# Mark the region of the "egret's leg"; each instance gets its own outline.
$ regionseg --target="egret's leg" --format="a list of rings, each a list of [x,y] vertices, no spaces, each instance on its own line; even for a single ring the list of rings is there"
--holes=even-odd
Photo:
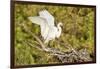
[[[54,42],[56,41],[52,40],[51,40],[49,45],[51,46],[49,47],[54,47]]]
[[[49,40],[47,38],[45,41],[44,39],[44,43],[48,48],[49,44]]]

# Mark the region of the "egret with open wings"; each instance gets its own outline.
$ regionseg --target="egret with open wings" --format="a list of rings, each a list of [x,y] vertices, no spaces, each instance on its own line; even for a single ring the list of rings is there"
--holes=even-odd
[[[54,24],[54,18],[47,10],[43,10],[39,12],[39,16],[37,16],[29,17],[29,19],[32,23],[40,25],[41,30],[41,34],[44,40],[44,43],[48,43],[51,39],[52,40],[56,38],[59,38],[61,34],[62,28],[61,27],[62,23],[60,23],[62,22],[58,23],[57,28]]]

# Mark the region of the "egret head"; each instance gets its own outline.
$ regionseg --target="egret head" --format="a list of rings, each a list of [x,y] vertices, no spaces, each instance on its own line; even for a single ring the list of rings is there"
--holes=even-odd
[[[63,23],[61,22],[58,23],[59,26],[63,26]]]

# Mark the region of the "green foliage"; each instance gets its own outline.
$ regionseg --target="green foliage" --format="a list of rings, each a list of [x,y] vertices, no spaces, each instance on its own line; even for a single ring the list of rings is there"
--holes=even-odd
[[[38,46],[38,42],[29,34],[24,31],[19,25],[21,24],[25,24],[31,31],[43,40],[43,39],[40,34],[40,28],[39,26],[34,24],[28,20],[28,17],[31,16],[37,16],[39,11],[46,9],[47,10],[55,17],[55,21],[57,25],[58,22],[62,22],[63,24],[62,33],[60,38],[58,39],[53,40],[55,41],[50,41],[50,43],[48,44],[50,47],[58,49],[62,51],[66,52],[69,50],[63,46],[70,46],[76,49],[77,50],[81,50],[79,49],[86,48],[88,50],[89,54],[91,54],[93,57],[94,49],[94,12],[93,8],[86,8],[78,7],[60,6],[43,5],[39,5],[19,4],[15,4],[15,36],[15,64],[17,65],[40,64],[57,63],[57,62],[61,63],[56,59],[56,57],[51,56],[47,53],[43,51],[41,51],[35,48],[35,46]],[[31,41],[34,47],[32,47],[24,43],[22,43],[26,40]]]

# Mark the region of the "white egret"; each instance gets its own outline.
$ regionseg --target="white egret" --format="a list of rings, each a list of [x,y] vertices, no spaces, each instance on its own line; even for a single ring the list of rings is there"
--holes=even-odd
[[[61,28],[62,23],[60,22],[57,26],[57,28],[54,24],[54,17],[46,10],[41,11],[39,12],[39,16],[37,16],[29,17],[29,20],[33,22],[31,23],[34,23],[40,25],[41,30],[41,34],[44,40],[44,43],[48,43],[51,39],[52,40],[56,38],[59,38],[61,34],[62,29]]]

